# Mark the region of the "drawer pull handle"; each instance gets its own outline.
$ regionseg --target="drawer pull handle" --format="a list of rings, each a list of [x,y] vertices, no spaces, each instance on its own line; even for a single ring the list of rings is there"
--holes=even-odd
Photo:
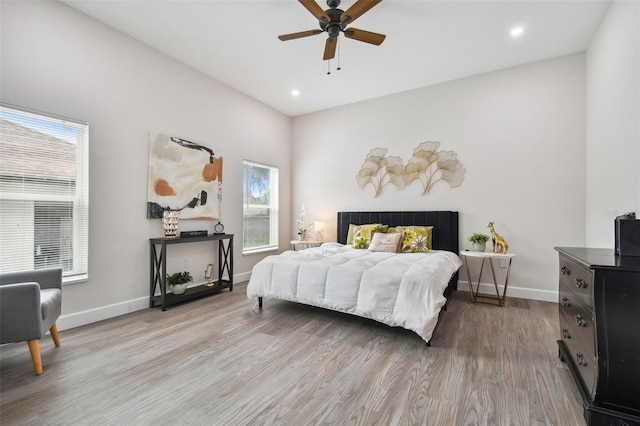
[[[567,307],[571,306],[571,304],[568,298],[566,297],[562,297],[561,302],[562,306]]]
[[[581,327],[585,327],[587,326],[587,322],[580,314],[576,314],[575,317],[576,324]]]
[[[576,356],[576,360],[578,364],[578,365],[583,366],[587,366],[587,362],[585,361],[583,356],[581,353],[577,353]]]
[[[562,337],[565,339],[569,339],[571,338],[571,334],[570,334],[568,329],[564,328],[562,330]]]
[[[561,271],[562,275],[570,275],[570,269],[565,266],[562,266]]]
[[[581,278],[576,278],[575,283],[577,288],[587,288],[588,284],[587,281]]]

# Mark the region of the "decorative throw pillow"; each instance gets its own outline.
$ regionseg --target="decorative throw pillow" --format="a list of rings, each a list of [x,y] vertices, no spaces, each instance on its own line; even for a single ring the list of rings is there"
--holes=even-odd
[[[428,252],[432,247],[432,232],[433,226],[402,226],[403,238],[401,252],[411,252],[415,253],[420,252]]]
[[[353,239],[356,228],[358,228],[358,225],[352,224],[349,225],[349,226],[346,243],[348,245],[352,245],[353,241]]]
[[[360,225],[355,229],[353,238],[352,247],[358,249],[367,249],[369,245],[374,232],[383,232],[383,226],[379,224],[369,224],[365,225]]]
[[[355,232],[362,226],[376,226],[380,228],[381,232],[385,232],[388,227],[388,225],[377,224],[373,224],[361,225],[350,224],[347,236],[346,245],[353,245]]]
[[[369,245],[368,250],[374,252],[386,252],[397,253],[399,249],[400,243],[402,239],[403,234],[398,232],[392,233],[385,233],[375,232],[371,240]]]

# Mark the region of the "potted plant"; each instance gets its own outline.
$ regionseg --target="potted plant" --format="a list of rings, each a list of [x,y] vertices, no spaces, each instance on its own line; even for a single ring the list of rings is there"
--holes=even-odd
[[[188,283],[192,281],[193,279],[189,271],[184,271],[182,272],[177,272],[171,275],[167,275],[167,284],[171,287],[173,294],[183,294],[186,290]]]
[[[474,251],[478,251],[482,252],[485,251],[486,247],[486,242],[489,241],[490,237],[488,235],[480,233],[473,233],[469,238],[469,240],[472,244],[472,250]]]

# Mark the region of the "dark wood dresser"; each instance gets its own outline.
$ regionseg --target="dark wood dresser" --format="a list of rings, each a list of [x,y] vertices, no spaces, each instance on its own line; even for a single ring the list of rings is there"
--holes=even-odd
[[[567,364],[583,399],[584,415],[587,425],[640,425],[640,257],[614,256],[614,249],[599,249],[572,247],[555,247],[559,254],[559,315],[561,338],[558,342],[560,358]]]

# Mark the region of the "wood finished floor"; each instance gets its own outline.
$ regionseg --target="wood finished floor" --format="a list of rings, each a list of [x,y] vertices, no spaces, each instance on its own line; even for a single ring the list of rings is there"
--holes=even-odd
[[[457,292],[441,317],[430,348],[414,333],[356,317],[287,302],[266,300],[262,312],[254,312],[246,296],[246,283],[241,283],[233,290],[162,310],[150,309],[60,333],[61,347],[55,348],[48,335],[40,343],[45,373],[35,377],[26,343],[0,346],[0,425],[10,425],[410,425],[584,425],[579,395],[564,364],[558,360],[556,341],[559,335],[557,304],[508,298],[505,307],[471,303],[466,292]]]

